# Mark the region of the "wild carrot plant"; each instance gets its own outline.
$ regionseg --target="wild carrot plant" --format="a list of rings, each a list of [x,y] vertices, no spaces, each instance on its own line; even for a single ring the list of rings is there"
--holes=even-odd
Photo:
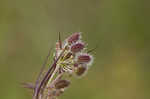
[[[81,33],[80,33],[76,32],[78,33],[73,33],[73,34],[64,40],[64,42],[62,42],[60,38],[60,33],[59,35],[59,39],[56,43],[55,51],[54,54],[53,58],[53,62],[49,68],[44,76],[40,80],[42,72],[46,63],[44,64],[42,69],[34,86],[32,85],[26,84],[26,87],[33,89],[33,99],[57,99],[68,87],[71,84],[70,77],[82,77],[88,70],[93,61],[93,57],[88,53],[91,51],[87,51],[86,46],[86,45],[81,39]],[[50,61],[48,59],[48,57],[46,61]],[[49,55],[48,56],[49,58]]]

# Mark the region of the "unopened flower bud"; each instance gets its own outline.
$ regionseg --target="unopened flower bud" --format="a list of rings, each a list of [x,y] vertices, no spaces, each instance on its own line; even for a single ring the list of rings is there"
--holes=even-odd
[[[80,66],[82,67],[78,67],[76,73],[77,76],[81,76],[86,72],[87,68],[86,66]]]
[[[66,80],[58,80],[60,81],[56,82],[55,87],[57,89],[65,88],[69,86],[70,85],[70,81]]]
[[[77,42],[80,38],[80,32],[79,34],[78,32],[73,34],[68,38],[67,42],[68,40],[68,43],[72,44],[73,43]]]
[[[74,53],[79,52],[84,48],[84,44],[82,43],[77,43],[71,46],[71,51]]]
[[[87,54],[85,54],[78,56],[77,62],[78,61],[80,63],[89,63],[92,59],[92,57],[91,56]]]

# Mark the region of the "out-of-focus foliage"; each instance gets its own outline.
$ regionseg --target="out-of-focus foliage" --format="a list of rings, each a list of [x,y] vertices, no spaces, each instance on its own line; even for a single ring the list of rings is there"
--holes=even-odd
[[[71,86],[63,95],[60,99],[150,99],[150,51],[150,4],[150,0],[0,0],[0,99],[31,99],[32,92],[22,88],[20,83],[25,81],[34,82],[42,64],[48,52],[49,47],[54,45],[58,35],[58,31],[62,33],[62,39],[74,32],[79,31],[83,32],[83,38],[88,44],[91,49],[97,45],[99,46],[93,53],[95,57],[95,61],[88,74],[82,79],[73,79],[73,82]]]

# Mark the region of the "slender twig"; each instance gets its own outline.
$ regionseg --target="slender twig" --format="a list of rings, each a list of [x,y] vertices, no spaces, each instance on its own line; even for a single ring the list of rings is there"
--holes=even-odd
[[[52,48],[50,48],[47,56],[43,64],[41,70],[40,68],[40,72],[38,76],[36,81],[36,85],[39,83],[42,73],[44,70],[48,61]]]
[[[45,68],[49,58],[52,48],[50,48],[47,56],[43,64],[41,70],[40,68],[40,72],[37,78],[35,85],[37,87],[39,83],[41,76]]]
[[[64,53],[64,49],[58,58],[54,61],[54,63],[52,64],[51,68],[49,68],[48,72],[46,74],[40,84],[39,84],[38,88],[37,87],[34,94],[33,99],[38,99],[40,91],[42,87],[43,86],[43,90],[49,79],[50,78],[53,72],[55,69],[56,68],[57,62],[63,54]],[[53,70],[53,71],[52,70]],[[44,85],[44,86],[43,85]]]
[[[45,68],[50,55],[52,49],[51,47],[46,58],[43,64],[39,74],[35,83],[34,93],[33,97],[36,97],[34,96],[36,95],[39,85],[39,81],[40,83],[41,76]],[[33,98],[33,99],[34,99],[34,98]]]

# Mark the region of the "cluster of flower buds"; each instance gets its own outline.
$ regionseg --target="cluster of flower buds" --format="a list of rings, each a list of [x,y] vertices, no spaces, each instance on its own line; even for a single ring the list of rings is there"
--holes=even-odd
[[[56,44],[56,51],[54,55],[54,61],[58,59],[59,57],[59,59],[56,64],[56,67],[51,77],[52,81],[50,79],[48,86],[47,84],[47,88],[50,89],[46,91],[48,91],[48,96],[52,98],[48,98],[50,99],[56,99],[53,97],[57,97],[62,94],[65,89],[70,85],[70,81],[65,79],[64,79],[63,75],[76,75],[78,77],[82,77],[87,71],[93,60],[93,57],[87,53],[85,47],[86,47],[84,42],[82,42],[81,37],[81,33],[73,33],[72,35],[67,38],[64,42],[62,42],[59,40]],[[48,99],[47,97],[46,99]]]
[[[91,65],[93,58],[93,57],[86,52],[85,47],[85,42],[84,44],[81,40],[81,33],[75,33],[73,34],[65,40],[64,44],[63,44],[62,48],[57,48],[56,46],[56,58],[58,58],[58,57],[63,50],[64,50],[64,53],[61,58],[58,62],[57,65],[61,66],[60,67],[61,72],[67,72],[71,74],[76,74],[77,76],[81,76],[88,70],[89,66],[90,65]]]

